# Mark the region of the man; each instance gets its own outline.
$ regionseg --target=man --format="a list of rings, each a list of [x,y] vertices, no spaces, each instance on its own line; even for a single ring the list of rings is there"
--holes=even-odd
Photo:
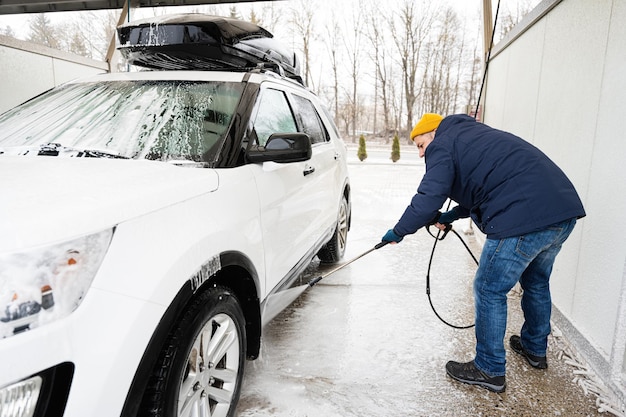
[[[440,229],[460,218],[470,217],[487,237],[474,281],[476,352],[474,360],[466,363],[450,361],[446,365],[447,374],[457,381],[483,387],[495,392],[502,392],[506,389],[504,340],[507,318],[507,294],[518,281],[523,289],[521,304],[525,320],[519,336],[510,337],[511,348],[526,359],[531,366],[540,369],[547,368],[546,354],[547,340],[550,330],[551,301],[549,280],[555,258],[579,218],[584,217],[585,212],[575,188],[563,172],[540,150],[518,137],[477,122],[467,115],[454,115],[443,118],[438,114],[426,113],[411,131],[411,138],[418,148],[420,157],[425,157],[426,171],[415,196],[396,225],[383,236],[383,241],[397,243],[423,226],[434,223]],[[457,206],[442,214],[438,211],[449,197]]]

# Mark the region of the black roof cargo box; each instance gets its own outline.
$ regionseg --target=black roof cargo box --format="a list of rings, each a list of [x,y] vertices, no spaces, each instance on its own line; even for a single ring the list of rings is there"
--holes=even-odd
[[[299,65],[295,54],[275,39],[271,33],[256,24],[232,18],[191,13],[172,15],[140,20],[127,23],[118,27],[117,31],[120,44],[118,48],[130,64],[153,69],[222,70],[239,70],[246,71],[260,66],[269,67],[277,67],[286,76],[302,82]]]

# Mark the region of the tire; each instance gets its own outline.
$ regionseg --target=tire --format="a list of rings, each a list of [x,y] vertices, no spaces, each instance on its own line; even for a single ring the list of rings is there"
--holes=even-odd
[[[331,238],[320,250],[317,255],[321,262],[328,263],[335,263],[342,259],[345,253],[347,241],[347,236],[349,228],[349,209],[346,197],[344,196],[341,201],[337,220],[335,230]]]
[[[187,417],[199,415],[218,417],[226,417],[234,415],[240,393],[244,370],[246,351],[245,319],[239,302],[236,297],[224,288],[214,287],[201,294],[193,300],[169,335],[155,367],[143,400],[140,415],[156,417]]]

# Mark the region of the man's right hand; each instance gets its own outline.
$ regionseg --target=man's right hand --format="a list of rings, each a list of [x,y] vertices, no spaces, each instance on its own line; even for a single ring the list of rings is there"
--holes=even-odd
[[[443,224],[438,222],[434,224],[435,227],[442,231],[444,231],[449,224]]]

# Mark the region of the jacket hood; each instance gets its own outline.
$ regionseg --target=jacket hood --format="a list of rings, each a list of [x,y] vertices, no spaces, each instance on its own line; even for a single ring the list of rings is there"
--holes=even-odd
[[[218,186],[218,175],[214,169],[179,167],[163,162],[100,158],[61,158],[45,156],[1,156],[0,164],[0,252],[15,251],[64,240],[110,228],[120,223],[193,197],[216,190]]]

